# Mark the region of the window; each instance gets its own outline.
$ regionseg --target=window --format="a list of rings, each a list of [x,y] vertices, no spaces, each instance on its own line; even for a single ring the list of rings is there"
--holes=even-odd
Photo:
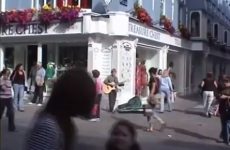
[[[152,0],[152,9],[154,12],[155,6],[155,0]]]
[[[228,32],[226,31],[224,31],[224,43],[226,43],[227,45],[228,41]]]
[[[190,23],[191,31],[192,38],[193,37],[200,37],[201,33],[200,35],[200,27],[201,23],[200,25],[201,17],[199,12],[192,12],[191,15],[191,23],[190,21],[191,25]]]
[[[186,27],[188,27],[188,8],[186,8]]]
[[[71,6],[72,5],[78,5],[82,8],[92,8],[92,0],[71,0],[72,2]]]
[[[213,29],[214,31],[213,30],[214,38],[218,39],[219,35],[218,31],[219,29],[219,27],[217,23],[215,23],[213,28],[215,29]]]
[[[165,1],[164,0],[160,0],[160,16],[165,15]]]
[[[5,48],[5,52],[4,59],[5,67],[10,68],[12,68],[13,70],[14,66],[14,48],[12,47],[7,47]]]

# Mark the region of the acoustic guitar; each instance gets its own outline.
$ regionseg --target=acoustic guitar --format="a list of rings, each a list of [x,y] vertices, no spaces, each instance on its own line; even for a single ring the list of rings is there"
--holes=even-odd
[[[110,82],[112,83],[108,83],[111,85],[103,84],[102,86],[102,90],[105,94],[109,94],[111,91],[116,90],[116,84],[114,82]],[[125,82],[128,82],[128,80],[124,81],[119,83],[122,84]]]

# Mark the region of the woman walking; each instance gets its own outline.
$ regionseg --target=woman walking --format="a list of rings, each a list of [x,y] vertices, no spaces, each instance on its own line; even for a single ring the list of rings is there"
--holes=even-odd
[[[93,70],[92,73],[95,83],[96,87],[96,91],[97,95],[96,97],[94,106],[92,112],[92,118],[89,120],[95,122],[97,121],[100,121],[100,106],[102,95],[102,81],[99,79],[100,73],[98,70]]]
[[[164,94],[167,101],[169,111],[168,109],[169,113],[170,112],[172,111],[171,100],[171,94],[173,91],[173,89],[171,79],[169,76],[169,74],[168,70],[164,70],[163,73],[163,74],[160,79],[160,91],[163,96]],[[164,106],[165,102],[163,98],[161,99],[161,103],[160,112],[163,113],[164,111]]]
[[[217,87],[217,83],[216,82],[213,78],[213,74],[212,73],[208,73],[205,79],[204,78],[201,84],[202,89],[203,93],[202,98],[203,96],[203,103],[204,111],[205,115],[209,117],[211,116],[210,111],[209,112],[212,103],[215,97],[215,94],[214,96]]]
[[[90,117],[92,108],[94,104],[96,95],[95,84],[88,72],[84,69],[70,69],[57,79],[57,81],[54,85],[52,92],[47,104],[44,109],[40,111],[37,117],[33,122],[34,122],[30,131],[27,138],[26,143],[24,150],[73,150],[76,140],[76,129],[72,117],[81,117],[88,118]]]
[[[5,69],[1,72],[0,87],[0,120],[1,120],[6,106],[7,110],[8,122],[8,130],[11,132],[15,132],[16,130],[15,124],[14,121],[14,110],[13,106],[12,91],[11,92],[12,85],[10,79],[9,81],[10,70],[6,69]]]
[[[161,125],[161,130],[166,125],[165,123],[159,116],[155,109],[155,108],[158,103],[162,98],[162,96],[159,89],[160,81],[158,77],[157,76],[157,68],[153,68],[153,67],[149,69],[150,78],[149,81],[149,90],[150,94],[148,100],[149,106],[151,107],[152,111],[152,113],[150,115],[147,113],[144,114],[148,117],[147,118],[149,125],[149,127],[147,129],[148,132],[153,132],[153,119],[156,119]],[[144,108],[147,109],[149,108]]]
[[[26,74],[24,70],[23,71],[23,66],[22,64],[18,64],[15,68],[15,69],[11,75],[10,78],[12,82],[13,86],[14,94],[14,109],[19,111],[24,112],[24,91],[26,78]]]

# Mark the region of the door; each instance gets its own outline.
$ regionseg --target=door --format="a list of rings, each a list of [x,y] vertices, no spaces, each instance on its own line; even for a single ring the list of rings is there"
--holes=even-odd
[[[31,70],[31,69],[35,62],[37,62],[37,45],[28,45],[27,50],[28,50],[27,57],[28,58],[27,61],[27,65],[28,69],[27,76],[29,76],[29,74]]]

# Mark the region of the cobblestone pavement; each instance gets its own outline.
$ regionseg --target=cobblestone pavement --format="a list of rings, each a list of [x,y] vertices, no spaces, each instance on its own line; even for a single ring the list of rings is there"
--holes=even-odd
[[[215,141],[218,136],[220,129],[220,124],[219,118],[215,117],[210,118],[206,118],[201,116],[201,110],[198,98],[183,99],[179,98],[174,105],[174,110],[172,113],[166,112],[160,115],[167,123],[167,128],[162,132],[157,131],[159,128],[159,124],[156,122],[154,126],[156,130],[152,133],[150,133],[143,131],[143,128],[147,126],[146,119],[142,114],[111,114],[105,111],[103,106],[101,113],[101,121],[97,123],[92,123],[84,120],[78,119],[74,119],[78,127],[78,131],[79,139],[77,143],[77,149],[86,150],[102,150],[105,142],[108,135],[108,132],[113,123],[120,119],[126,119],[132,122],[135,126],[138,132],[138,140],[144,150],[213,150],[229,150],[229,147],[221,144],[217,144]],[[39,107],[27,105],[24,113],[16,112],[16,122],[19,132],[15,133],[9,133],[6,131],[7,127],[7,120],[3,119],[2,123],[1,132],[1,150],[23,150],[23,143],[25,136],[26,132],[29,127],[31,120]],[[104,100],[103,105],[107,104],[106,100]]]

